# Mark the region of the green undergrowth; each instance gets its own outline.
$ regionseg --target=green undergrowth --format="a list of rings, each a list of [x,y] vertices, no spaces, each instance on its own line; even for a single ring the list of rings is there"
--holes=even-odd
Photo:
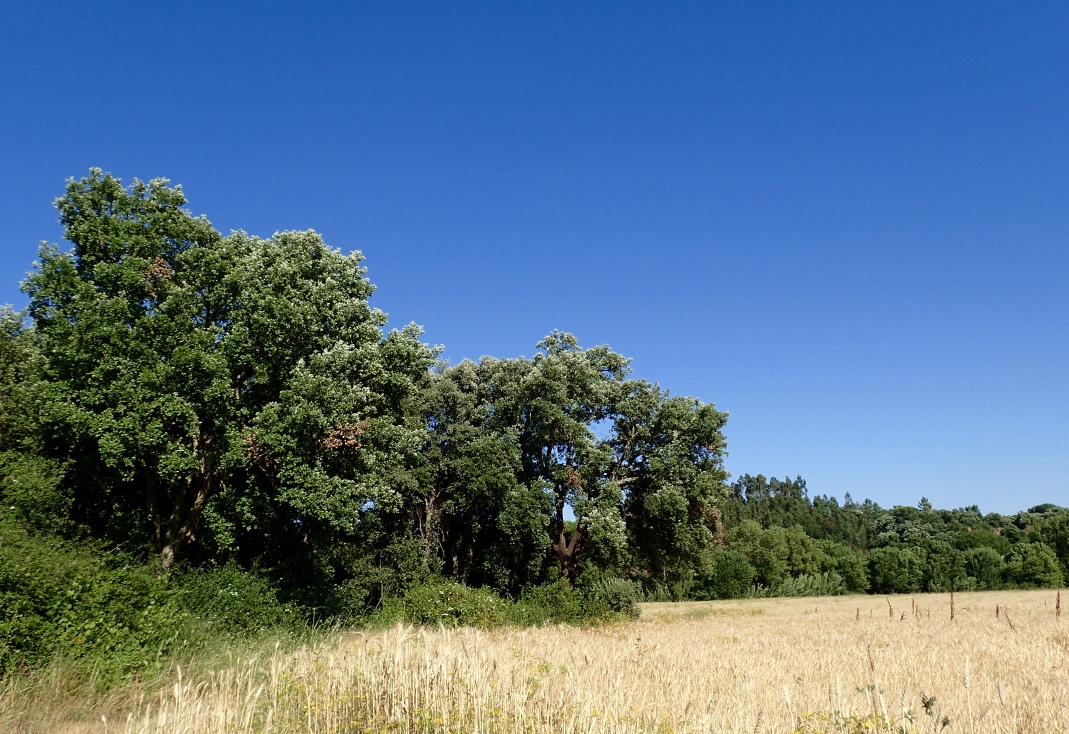
[[[848,590],[841,577],[834,571],[814,574],[805,574],[794,577],[789,577],[771,588],[755,585],[742,595],[745,598],[802,597],[836,596],[846,594]]]
[[[0,679],[27,678],[59,672],[70,681],[90,681],[100,691],[138,681],[149,681],[180,664],[270,640],[309,640],[319,632],[352,626],[377,628],[398,624],[493,627],[553,624],[586,624],[636,617],[637,588],[623,579],[603,579],[576,591],[562,580],[526,590],[515,598],[436,577],[412,585],[359,615],[344,613],[324,618],[321,611],[287,602],[268,575],[230,565],[164,572],[157,566],[96,542],[66,539],[51,533],[37,533],[12,519],[0,517]]]
[[[279,602],[273,588],[258,576],[232,566],[164,574],[156,565],[140,562],[125,552],[90,541],[73,541],[48,533],[38,534],[9,519],[0,517],[0,662],[0,679],[26,675],[50,667],[64,670],[67,677],[90,680],[103,689],[137,679],[151,679],[174,663],[240,640],[252,640],[284,631],[297,635],[307,626],[302,611]]]
[[[507,598],[485,588],[474,589],[450,580],[434,579],[412,587],[403,596],[389,599],[367,621],[373,626],[388,626],[399,622],[420,625],[440,625],[448,627],[472,626],[485,628],[503,626],[527,626],[549,624],[587,624],[637,618],[636,592],[631,583],[621,579],[604,580],[581,590],[573,589],[563,580],[526,590],[516,599]]]

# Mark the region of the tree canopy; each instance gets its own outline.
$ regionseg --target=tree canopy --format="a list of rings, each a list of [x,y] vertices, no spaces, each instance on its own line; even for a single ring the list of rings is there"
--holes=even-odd
[[[411,403],[433,357],[415,326],[383,336],[384,315],[367,304],[372,291],[358,252],[347,257],[328,247],[315,232],[286,232],[265,240],[238,232],[223,238],[206,219],[185,212],[182,191],[160,180],[125,187],[95,169],[88,178],[71,182],[57,204],[71,250],[42,246],[39,264],[24,286],[43,361],[40,396],[47,455],[62,463],[73,493],[77,518],[97,534],[118,539],[145,537],[167,566],[192,552],[206,517],[216,549],[226,553],[243,533],[270,525],[273,532],[308,540],[354,530],[367,503],[388,507],[403,489],[405,456],[417,451],[420,435]]]
[[[10,418],[44,480],[33,501],[51,505],[74,532],[153,551],[162,565],[237,562],[272,567],[369,600],[417,578],[436,573],[514,593],[560,577],[570,585],[607,576],[646,574],[666,581],[691,575],[709,561],[724,532],[718,505],[726,495],[724,412],[631,376],[630,360],[605,346],[583,348],[571,334],[553,331],[530,356],[441,365],[415,325],[385,332],[386,316],[368,304],[373,291],[358,251],[345,256],[312,231],[279,233],[265,239],[238,232],[222,236],[205,217],[189,213],[182,190],[161,179],[129,185],[97,169],[70,183],[56,204],[69,248],[45,245],[27,282],[29,325],[6,312],[4,350],[32,353],[31,369],[12,357],[5,384],[35,404],[34,413]]]

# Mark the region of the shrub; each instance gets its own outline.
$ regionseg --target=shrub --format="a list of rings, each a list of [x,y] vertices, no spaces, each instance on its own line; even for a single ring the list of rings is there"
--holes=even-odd
[[[787,579],[773,588],[770,595],[777,597],[807,597],[841,595],[847,592],[842,577],[834,572],[824,572],[816,574],[805,574],[792,578]]]
[[[489,627],[504,624],[509,620],[511,603],[503,599],[489,589],[476,589],[451,581],[439,578],[411,586],[403,596],[387,599],[380,610],[372,616],[372,621],[379,624],[403,621],[408,623],[421,625],[428,624],[450,627],[465,626]]]
[[[1042,544],[1024,542],[1015,546],[1004,567],[1004,576],[1008,582],[1026,588],[1061,586],[1065,582],[1061,566],[1055,553],[1050,547]]]
[[[62,473],[53,461],[19,451],[0,452],[0,496],[12,519],[28,528],[39,531],[63,532],[69,530],[72,524],[69,518],[70,497],[66,495],[61,486]]]
[[[579,624],[583,619],[584,613],[582,599],[562,578],[557,581],[525,590],[511,610],[511,621],[520,625],[536,625],[552,623]]]
[[[468,626],[489,627],[504,625],[578,624],[622,617],[637,617],[638,590],[632,582],[617,578],[605,578],[592,583],[583,594],[572,589],[563,579],[526,590],[516,602],[503,598],[487,588],[476,589],[445,579],[437,578],[411,587],[404,595],[386,600],[378,611],[368,617],[367,621],[374,626],[403,622],[420,625]]]
[[[746,594],[752,583],[756,572],[745,556],[741,552],[728,549],[721,549],[714,552],[711,567],[711,574],[702,580],[700,587],[707,598],[720,599],[740,598]]]
[[[767,598],[771,596],[771,590],[767,587],[760,583],[752,583],[740,597],[749,599],[760,598]]]
[[[95,544],[73,542],[50,535],[36,535],[7,518],[0,518],[0,609],[0,675],[39,666],[56,658],[67,658],[76,670],[92,674],[104,686],[135,674],[158,671],[163,655],[201,635],[197,620],[180,608],[166,584],[149,565],[139,564],[124,555]]]
[[[644,601],[649,602],[668,602],[673,601],[672,592],[668,585],[662,582],[654,580],[644,587],[643,594]]]
[[[639,613],[637,605],[641,592],[632,581],[617,577],[605,577],[592,584],[583,597],[584,614],[587,618],[598,619],[616,615],[634,619],[638,617]]]
[[[267,629],[294,622],[298,618],[297,609],[279,603],[275,588],[257,573],[240,569],[236,564],[231,563],[224,566],[205,570],[191,570],[177,577],[174,586],[176,598],[183,607],[213,630],[234,634]]]

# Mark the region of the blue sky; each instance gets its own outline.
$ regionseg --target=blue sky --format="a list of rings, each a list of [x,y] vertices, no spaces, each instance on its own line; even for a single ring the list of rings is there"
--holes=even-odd
[[[888,507],[929,497],[936,506],[1011,512],[1045,501],[1069,503],[1069,7],[1062,3],[610,3],[82,4],[5,2],[0,8],[0,73],[3,227],[0,231],[0,302],[25,303],[17,288],[42,241],[61,238],[52,203],[66,179],[98,166],[124,179],[166,177],[183,185],[194,212],[206,214],[219,229],[269,235],[277,230],[315,228],[336,248],[364,251],[379,305],[397,326],[415,320],[450,359],[527,354],[553,328],[571,331],[587,346],[606,343],[632,358],[635,374],[729,410],[727,467],[735,474],[803,475],[812,493],[869,497]]]

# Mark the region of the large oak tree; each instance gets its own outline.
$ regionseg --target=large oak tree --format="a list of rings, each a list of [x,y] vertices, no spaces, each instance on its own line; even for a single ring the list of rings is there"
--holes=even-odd
[[[433,357],[414,326],[384,336],[385,315],[367,303],[373,291],[357,252],[347,256],[327,246],[316,232],[286,232],[265,240],[240,233],[222,237],[205,218],[190,215],[181,189],[159,179],[125,188],[119,180],[94,169],[88,177],[70,183],[57,204],[70,250],[43,245],[37,266],[24,285],[44,358],[43,415],[52,454],[65,462],[78,519],[101,535],[143,537],[167,566],[190,551],[209,513],[218,543],[235,543],[245,526],[271,525],[311,543],[319,535],[352,532],[367,507],[390,507],[404,490],[406,453],[418,451],[420,432],[410,402]]]

